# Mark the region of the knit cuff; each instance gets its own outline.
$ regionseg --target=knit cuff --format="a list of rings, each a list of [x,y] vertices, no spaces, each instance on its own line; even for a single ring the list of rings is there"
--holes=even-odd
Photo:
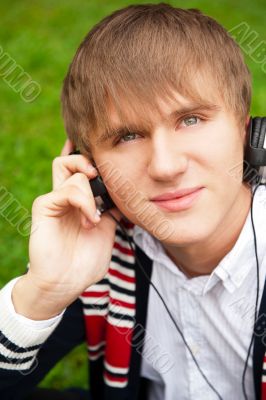
[[[33,321],[15,312],[11,297],[11,293],[14,286],[19,277],[12,280],[0,290],[0,368],[22,370],[28,370],[32,365],[41,346],[52,333],[61,320],[63,315],[64,311],[59,315],[46,321]]]

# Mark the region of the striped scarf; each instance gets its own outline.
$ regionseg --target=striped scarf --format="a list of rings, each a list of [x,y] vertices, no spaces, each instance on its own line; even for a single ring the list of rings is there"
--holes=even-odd
[[[135,322],[135,274],[134,265],[135,261],[133,253],[127,240],[120,227],[117,227],[110,265],[109,269],[104,279],[86,289],[80,297],[83,304],[83,310],[85,321],[88,351],[90,363],[96,362],[103,356],[103,379],[106,385],[113,387],[122,388],[127,385],[131,352],[131,344],[133,329]],[[132,238],[134,224],[121,219],[121,223],[126,230],[128,235]]]

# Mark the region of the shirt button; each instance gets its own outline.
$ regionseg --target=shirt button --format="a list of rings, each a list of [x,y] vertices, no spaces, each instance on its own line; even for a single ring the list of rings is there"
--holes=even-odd
[[[190,348],[194,356],[200,352],[200,347],[196,344],[194,344],[190,346]]]

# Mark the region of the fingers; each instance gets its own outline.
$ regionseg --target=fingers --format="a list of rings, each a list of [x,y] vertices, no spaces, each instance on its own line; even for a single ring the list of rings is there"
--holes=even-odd
[[[96,209],[95,203],[92,199],[85,195],[83,190],[78,187],[74,185],[70,185],[57,191],[53,192],[53,205],[59,210],[63,210],[69,208],[69,206],[73,206],[81,212],[81,217],[82,217],[81,221],[85,228],[87,228],[89,223],[93,225],[98,223],[100,219]]]
[[[93,226],[100,221],[99,214],[97,213],[95,201],[93,197],[87,177],[82,174],[75,174],[65,182],[63,186],[45,195],[40,196],[33,202],[33,215],[41,215],[45,217],[56,217],[61,218],[68,214],[73,213],[73,208],[74,208],[80,211],[81,224],[86,228]],[[75,220],[77,214],[73,214]]]
[[[50,205],[45,208],[50,209],[51,215],[56,216],[64,215],[70,208],[70,206],[79,209],[81,214],[80,216],[82,225],[87,228],[92,226],[100,220],[97,210],[95,201],[89,181],[97,176],[97,171],[88,159],[82,155],[74,154],[57,157],[53,160],[52,168],[53,182],[53,191],[49,195],[48,204]]]
[[[68,138],[65,142],[61,152],[61,156],[64,156],[69,154],[70,152],[74,151],[74,145]]]
[[[81,207],[80,210],[83,214],[85,218],[84,222],[87,218],[91,223],[99,222],[99,218],[97,216],[97,210],[95,200],[90,186],[89,181],[86,175],[82,173],[76,173],[66,180],[60,188],[70,188],[70,191],[73,190],[73,194],[70,204],[76,207],[75,200],[75,194],[77,194],[78,199],[82,200],[79,194],[78,196],[78,191],[81,195],[81,192],[83,200],[85,197],[85,202],[86,208]],[[88,213],[83,212],[85,209],[89,210]]]
[[[84,174],[90,179],[97,177],[97,171],[92,165],[88,159],[82,155],[78,155],[74,154],[76,155],[72,155],[57,157],[53,160],[52,168],[53,180],[53,189],[55,190],[59,188],[62,184],[74,174],[78,172],[82,172]]]
[[[58,190],[61,188],[72,186],[77,187],[80,191],[84,192],[83,193],[94,206],[95,202],[89,181],[86,175],[82,173],[78,172],[77,172],[69,178],[62,184]]]

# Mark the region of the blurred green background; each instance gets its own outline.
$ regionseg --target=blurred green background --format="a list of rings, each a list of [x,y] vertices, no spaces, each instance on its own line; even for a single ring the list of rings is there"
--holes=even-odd
[[[41,93],[33,102],[25,103],[19,93],[14,92],[2,78],[0,68],[0,141],[0,186],[5,188],[30,212],[34,198],[51,190],[51,163],[54,157],[58,155],[65,140],[65,134],[61,117],[59,97],[63,78],[77,47],[90,28],[102,18],[114,10],[136,2],[131,1],[105,0],[94,1],[78,0],[37,0],[33,1],[27,0],[0,1],[1,22],[0,27],[0,45],[41,87]],[[169,1],[171,5],[187,8],[198,8],[216,19],[229,30],[244,21],[257,35],[253,48],[266,39],[265,28],[265,16],[266,6],[264,0],[234,0],[213,0],[193,1]],[[25,270],[28,259],[28,236],[19,234],[15,224],[10,224],[4,216],[0,214],[1,239],[0,244],[0,281],[1,287],[12,278],[22,274]],[[86,348],[84,344],[73,351],[52,370],[40,385],[58,388],[76,385],[87,387],[87,359]],[[252,114],[266,115],[266,92],[265,87],[266,67],[256,61],[246,53],[246,59],[253,76],[253,93]],[[138,1],[139,4],[147,1]]]

